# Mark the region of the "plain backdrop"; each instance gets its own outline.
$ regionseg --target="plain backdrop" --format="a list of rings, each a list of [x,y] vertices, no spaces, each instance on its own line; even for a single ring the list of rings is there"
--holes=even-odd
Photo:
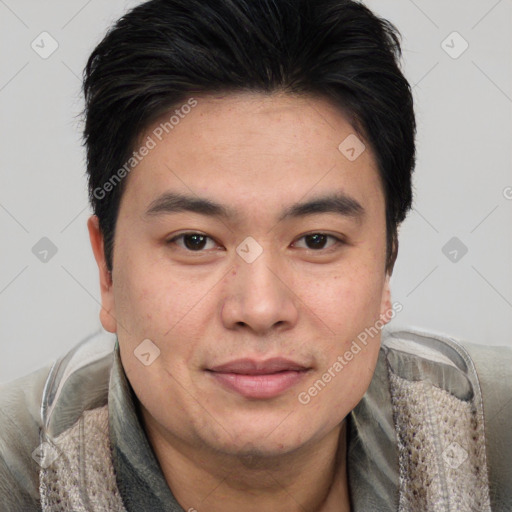
[[[512,2],[508,0],[373,0],[364,2],[378,14],[392,21],[403,35],[403,69],[414,90],[418,127],[418,159],[414,178],[415,206],[400,230],[400,254],[391,281],[393,300],[402,303],[403,311],[392,321],[390,328],[414,327],[486,345],[512,345],[512,183],[511,160],[512,120]],[[0,234],[0,382],[5,382],[48,363],[99,328],[100,297],[97,271],[85,225],[90,212],[87,200],[84,151],[81,142],[81,75],[86,59],[112,22],[139,1],[106,0],[0,0]]]

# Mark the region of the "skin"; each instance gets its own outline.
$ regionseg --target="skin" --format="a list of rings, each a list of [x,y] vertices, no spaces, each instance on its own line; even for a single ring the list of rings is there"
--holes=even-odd
[[[354,131],[341,111],[326,99],[284,94],[234,93],[222,96],[197,97],[198,105],[129,173],[116,226],[112,276],[107,272],[97,217],[88,219],[90,239],[99,270],[102,302],[101,320],[105,330],[117,333],[123,367],[138,398],[144,427],[171,490],[184,509],[216,511],[350,511],[346,466],[346,415],[358,404],[371,382],[380,346],[380,332],[306,406],[299,402],[298,393],[306,391],[348,349],[357,335],[388,315],[391,307],[386,261],[385,200],[374,157],[369,146],[355,161],[349,161],[337,148]],[[261,360],[279,355],[306,364],[310,369],[296,386],[271,399],[249,399],[220,385],[205,368],[245,357]],[[221,219],[188,211],[145,217],[144,213],[152,201],[166,190],[210,199],[237,210],[237,218]],[[322,213],[278,221],[284,206],[340,190],[356,199],[366,211],[360,220],[334,213]],[[264,251],[254,262],[248,264],[235,250],[250,235]],[[144,339],[151,339],[161,354],[147,367],[133,353]],[[189,231],[209,236],[199,250],[191,250],[185,239],[168,240]],[[328,237],[320,248],[303,238],[305,234],[323,233],[344,239],[343,245]],[[161,123],[161,119],[140,136],[142,142]]]

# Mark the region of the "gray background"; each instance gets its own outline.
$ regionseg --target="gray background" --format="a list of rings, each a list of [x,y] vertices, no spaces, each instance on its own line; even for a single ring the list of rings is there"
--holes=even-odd
[[[414,178],[415,207],[401,228],[399,258],[391,281],[393,300],[403,304],[403,311],[391,322],[394,329],[408,326],[488,345],[512,345],[512,230],[511,113],[512,93],[512,0],[449,1],[433,0],[374,0],[365,2],[373,11],[395,23],[403,35],[404,72],[414,88],[418,126],[418,163]],[[139,1],[72,1],[0,0],[0,231],[2,239],[0,257],[0,382],[5,382],[44,365],[102,326],[99,321],[100,299],[97,270],[88,239],[86,221],[89,215],[79,113],[81,109],[80,76],[87,57],[113,20]],[[50,240],[58,252],[37,256],[43,236]],[[39,54],[50,51],[58,43],[57,50],[44,60]],[[467,50],[459,55],[467,41]]]

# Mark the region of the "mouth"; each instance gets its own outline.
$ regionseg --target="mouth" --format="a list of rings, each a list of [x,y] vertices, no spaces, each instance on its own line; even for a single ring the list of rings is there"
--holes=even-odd
[[[240,359],[210,368],[206,370],[218,384],[229,390],[241,395],[246,398],[257,399],[269,399],[280,395],[299,383],[312,368],[284,358],[273,358],[263,361],[258,361],[251,359]]]

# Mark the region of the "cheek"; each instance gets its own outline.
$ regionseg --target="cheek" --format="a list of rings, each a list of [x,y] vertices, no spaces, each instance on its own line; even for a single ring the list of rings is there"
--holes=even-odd
[[[335,349],[330,350],[327,363],[320,368],[314,377],[305,387],[301,389],[300,402],[305,409],[309,418],[322,418],[322,432],[326,433],[337,425],[361,400],[368,388],[372,379],[379,354],[380,342],[380,333],[371,338],[367,338],[364,343],[355,338],[345,342],[338,343]]]
[[[199,303],[203,293],[201,287],[191,286],[189,280],[180,279],[168,274],[164,276],[160,269],[147,267],[134,261],[130,268],[124,267],[124,272],[119,281],[123,283],[116,292],[116,310],[120,324],[125,328],[118,330],[120,345],[124,349],[123,360],[127,373],[142,394],[147,394],[143,398],[151,402],[157,389],[173,385],[173,379],[169,372],[185,384],[189,379],[187,367],[193,360],[202,337],[200,318],[207,318]],[[137,350],[143,341],[149,339],[157,348],[150,347],[158,357],[150,366],[144,366],[136,356]],[[154,390],[148,395],[144,390],[150,387]]]
[[[170,333],[188,311],[193,300],[193,288],[183,285],[183,281],[175,278],[168,272],[164,273],[155,266],[149,267],[142,262],[132,261],[129,267],[125,266],[121,272],[115,292],[116,310],[119,320],[123,323],[130,338],[150,338],[161,339]]]
[[[303,281],[301,297],[305,305],[309,307],[333,334],[351,335],[357,335],[358,331],[374,324],[379,317],[381,301],[383,276],[372,265],[346,265],[345,267],[327,276],[308,277]]]
[[[319,359],[321,363],[313,382],[308,383],[313,394],[318,393],[318,397],[311,400],[312,414],[325,415],[326,409],[334,416],[330,419],[333,425],[344,417],[360,400],[369,386],[378,357],[380,346],[380,330],[374,327],[380,315],[383,276],[375,265],[354,264],[328,278],[317,279],[314,285],[307,282],[303,292],[308,294],[305,302],[315,314],[312,318],[320,318],[319,327],[326,335],[319,338]]]

